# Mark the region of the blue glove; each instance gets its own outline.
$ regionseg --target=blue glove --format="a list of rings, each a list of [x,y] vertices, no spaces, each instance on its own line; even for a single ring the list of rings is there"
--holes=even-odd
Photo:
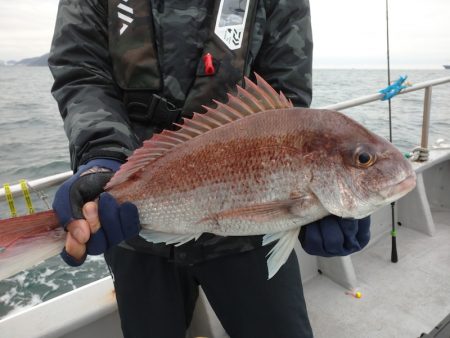
[[[61,224],[65,229],[70,222],[74,220],[83,218],[82,207],[86,202],[94,200],[102,192],[104,187],[115,171],[119,169],[121,163],[115,160],[103,159],[95,159],[80,167],[76,174],[61,185],[56,194],[53,204],[53,208],[58,216]],[[99,206],[99,215],[102,228],[91,237],[87,244],[87,253],[92,254],[99,254],[104,252],[109,246],[117,244],[123,240],[123,235],[131,237],[131,231],[128,227],[123,231],[120,221],[125,217],[130,217],[135,228],[139,229],[139,223],[137,210],[135,206],[130,203],[125,204],[123,208],[117,204],[111,195],[107,195],[111,198],[100,199]],[[78,260],[69,255],[64,248],[61,254],[61,256],[66,263],[72,266],[79,266],[84,262],[86,255],[82,259]],[[114,223],[106,214],[115,215]],[[118,239],[122,236],[121,240]]]
[[[87,251],[85,256],[78,260],[68,254],[64,248],[61,254],[62,259],[69,265],[74,267],[82,265],[88,255],[98,255],[103,253],[112,246],[116,245],[127,239],[133,238],[139,234],[140,228],[139,214],[136,206],[130,202],[124,202],[120,206],[111,194],[105,192],[100,195],[98,206],[99,216],[101,227],[96,233],[92,234],[87,244]]]
[[[355,252],[359,251],[365,247],[369,241],[370,237],[370,216],[362,219],[345,219],[334,215],[330,215],[320,220],[306,225],[301,228],[299,237],[302,247],[308,254],[326,257],[341,256],[345,256]]]
[[[91,255],[98,255],[103,253],[109,248],[118,244],[127,239],[129,239],[138,235],[140,230],[140,224],[138,210],[136,206],[130,202],[125,202],[119,205],[113,196],[105,192],[100,195],[98,207],[101,227],[97,232],[91,235],[87,245],[87,253]]]

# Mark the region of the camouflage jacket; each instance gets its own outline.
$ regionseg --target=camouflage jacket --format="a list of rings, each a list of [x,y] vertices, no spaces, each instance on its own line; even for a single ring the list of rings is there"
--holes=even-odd
[[[60,0],[56,26],[48,64],[55,79],[52,93],[58,103],[69,141],[72,167],[75,171],[78,166],[94,158],[110,158],[122,161],[147,138],[151,137],[154,128],[130,120],[124,104],[124,90],[119,85],[114,75],[114,69],[122,66],[112,59],[109,42],[108,0]],[[277,90],[281,90],[298,106],[309,106],[311,97],[312,39],[308,0],[258,0],[248,47],[249,51],[245,62],[246,74],[258,73]],[[193,81],[205,39],[208,35],[212,0],[145,0],[150,1],[158,66],[160,71],[161,85],[158,93],[177,105],[183,107]],[[235,83],[228,83],[221,93],[216,93],[214,98],[223,101],[227,91],[234,87]],[[208,104],[211,98],[207,97],[203,103]]]

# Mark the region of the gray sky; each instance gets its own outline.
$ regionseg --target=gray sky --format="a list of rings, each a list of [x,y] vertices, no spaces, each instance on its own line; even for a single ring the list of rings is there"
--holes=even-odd
[[[386,64],[385,0],[310,0],[312,13],[314,44],[314,67],[319,68],[384,68]],[[450,64],[450,0],[390,0],[390,30],[391,62],[392,68],[441,68],[443,63]],[[54,26],[58,0],[0,0],[0,60],[15,60],[45,54],[49,49]]]
[[[370,67],[384,68],[386,64],[386,27],[385,0],[310,0],[311,6],[313,26],[315,66],[322,68],[338,68],[343,67],[366,68]],[[391,66],[397,68],[442,68],[442,64],[450,64],[450,0],[389,0],[389,23]]]

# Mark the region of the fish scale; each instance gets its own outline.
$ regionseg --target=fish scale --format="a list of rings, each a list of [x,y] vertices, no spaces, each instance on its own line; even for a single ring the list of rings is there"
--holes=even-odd
[[[144,175],[151,177],[164,177],[166,172],[171,171],[171,165],[175,163],[177,167],[185,167],[182,163],[191,163],[189,170],[181,170],[176,181],[163,181],[156,180],[150,189],[146,187],[141,188],[138,182],[128,187],[126,196],[114,195],[114,189],[109,191],[120,200],[132,200],[136,202],[141,213],[141,223],[151,225],[153,229],[164,230],[168,232],[174,231],[171,224],[164,224],[160,217],[169,214],[175,227],[185,223],[194,224],[209,214],[219,212],[230,209],[282,199],[289,199],[293,187],[303,185],[297,179],[302,176],[296,174],[294,170],[288,173],[288,168],[300,167],[288,162],[300,159],[282,151],[279,146],[255,148],[243,153],[239,142],[235,142],[238,151],[231,150],[224,156],[214,151],[208,159],[204,149],[200,149],[198,155],[194,149],[187,158],[179,159],[174,155],[166,161],[170,163],[165,166],[161,164],[157,170],[147,169]],[[154,212],[155,205],[169,201],[177,201],[170,210],[155,207],[160,211]],[[189,206],[197,214],[186,215],[184,210],[176,210],[178,205]],[[133,189],[146,191],[136,191],[136,195],[143,195],[144,199],[137,201],[133,196]],[[163,182],[163,187],[158,186],[156,182]],[[215,149],[213,142],[210,148]],[[205,232],[211,232],[206,227]],[[191,233],[197,230],[192,228]]]

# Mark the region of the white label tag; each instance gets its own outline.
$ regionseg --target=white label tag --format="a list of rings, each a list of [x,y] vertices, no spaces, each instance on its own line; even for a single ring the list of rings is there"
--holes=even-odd
[[[215,33],[227,46],[231,50],[235,50],[241,47],[244,34],[245,24],[247,17],[248,9],[250,0],[221,0],[215,26]]]

